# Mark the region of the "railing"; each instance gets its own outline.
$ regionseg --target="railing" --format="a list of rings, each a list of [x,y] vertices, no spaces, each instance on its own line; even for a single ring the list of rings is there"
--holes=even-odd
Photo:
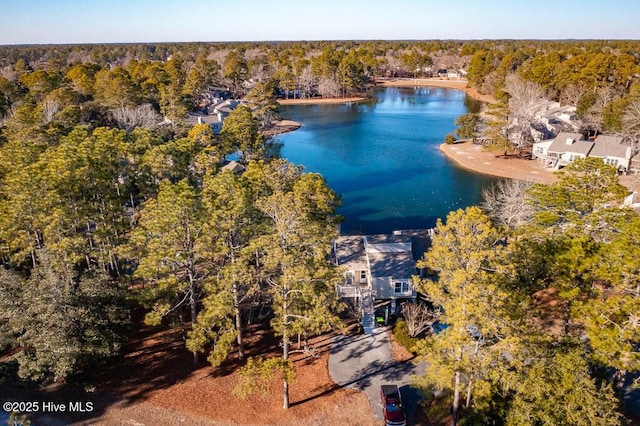
[[[359,287],[354,286],[350,285],[337,285],[336,287],[336,291],[339,297],[360,297],[361,295],[361,288]]]
[[[412,297],[414,296],[414,292],[413,288],[409,288],[408,290],[401,292],[392,291],[392,296],[399,297]]]

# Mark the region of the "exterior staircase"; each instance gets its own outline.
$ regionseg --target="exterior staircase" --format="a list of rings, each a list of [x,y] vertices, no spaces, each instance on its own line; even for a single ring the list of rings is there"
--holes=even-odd
[[[372,292],[369,290],[363,290],[360,295],[361,299],[362,317],[362,322],[364,334],[373,334],[376,327],[375,320],[374,309],[375,311],[375,301]]]

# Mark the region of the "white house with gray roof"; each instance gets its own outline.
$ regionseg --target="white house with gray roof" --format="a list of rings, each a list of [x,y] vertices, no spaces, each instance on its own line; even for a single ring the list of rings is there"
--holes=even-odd
[[[403,230],[388,234],[364,235],[349,235],[341,236],[333,242],[333,257],[336,264],[345,268],[345,282],[337,289],[340,297],[355,297],[363,291],[370,291],[376,300],[416,299],[417,293],[412,283],[412,277],[419,274],[415,263],[424,253],[428,244],[429,236],[429,230]]]
[[[210,125],[214,134],[217,135],[221,132],[224,121],[235,108],[242,104],[246,104],[246,102],[244,101],[232,99],[213,98],[207,100],[207,105],[202,110],[189,113],[185,122],[192,125],[199,124],[206,124]]]
[[[208,124],[211,128],[214,135],[217,135],[221,132],[224,118],[222,114],[211,114],[211,115],[200,112],[192,112],[187,115],[186,123],[193,125],[200,124]]]
[[[600,135],[595,139],[593,148],[589,153],[589,157],[594,157],[601,158],[607,164],[614,166],[620,171],[624,172],[629,169],[632,155],[632,150],[631,146],[622,143],[623,139],[622,137],[607,135]]]
[[[569,164],[578,158],[586,158],[594,145],[594,142],[586,140],[583,135],[579,133],[561,132],[552,140],[547,140],[533,144],[532,154],[533,158],[544,162],[547,167],[554,168],[558,168]]]
[[[554,168],[559,168],[569,164],[578,158],[594,157],[600,158],[607,164],[617,167],[619,171],[624,172],[630,169],[632,154],[632,149],[630,145],[623,144],[623,141],[621,137],[609,135],[600,135],[593,141],[585,139],[583,135],[579,133],[561,132],[553,139],[534,143],[532,149],[532,158],[544,162],[547,167]]]

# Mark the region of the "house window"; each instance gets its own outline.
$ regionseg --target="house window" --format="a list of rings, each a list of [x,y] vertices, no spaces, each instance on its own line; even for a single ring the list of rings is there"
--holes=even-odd
[[[365,283],[367,279],[367,274],[364,270],[360,272],[360,283]]]
[[[409,290],[409,283],[405,281],[401,281],[403,282],[395,282],[394,285],[394,294],[403,294],[408,292]]]
[[[353,280],[354,276],[353,271],[347,271],[346,276],[346,283],[347,285],[351,285],[353,284]]]
[[[617,168],[619,161],[618,163],[618,159],[611,158],[607,158],[606,157],[605,162],[607,165],[616,166]]]

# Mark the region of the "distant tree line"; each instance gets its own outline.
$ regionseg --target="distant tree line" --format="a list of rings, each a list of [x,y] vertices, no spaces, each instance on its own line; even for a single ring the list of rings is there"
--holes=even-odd
[[[250,43],[172,43],[140,44],[0,46],[0,118],[13,116],[23,104],[44,108],[44,119],[76,119],[102,125],[115,120],[122,124],[122,114],[132,114],[135,107],[147,105],[174,123],[180,122],[187,110],[197,108],[204,88],[216,86],[229,88],[239,97],[245,95],[257,82],[270,82],[277,94],[284,97],[339,96],[364,91],[378,77],[417,77],[430,75],[440,69],[466,70],[469,85],[506,103],[514,94],[507,77],[513,75],[539,86],[547,98],[577,106],[587,131],[605,132],[637,132],[638,116],[639,49],[637,41],[548,41],[532,40],[434,41],[337,41]],[[81,112],[74,110],[81,105]]]

